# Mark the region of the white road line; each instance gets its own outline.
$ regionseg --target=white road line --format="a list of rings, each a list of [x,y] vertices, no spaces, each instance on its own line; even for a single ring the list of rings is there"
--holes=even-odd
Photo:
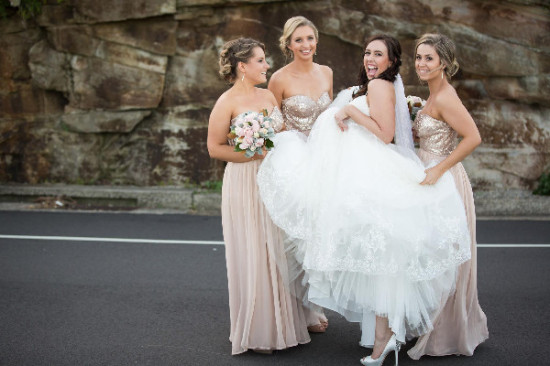
[[[517,247],[526,248],[530,247],[533,248],[550,248],[550,244],[477,244],[477,247],[480,248],[519,248]]]
[[[18,235],[4,235],[0,234],[0,239],[32,240],[68,241],[97,242],[109,242],[132,243],[168,244],[180,244],[217,245],[223,245],[224,241],[211,241],[189,240],[165,240],[161,239],[119,238],[87,237],[59,236],[40,236]],[[477,247],[482,248],[550,248],[550,244],[477,244]]]
[[[165,244],[195,244],[218,245],[223,245],[224,241],[211,241],[189,240],[173,240],[151,239],[113,238],[91,237],[54,236],[39,236],[17,235],[0,235],[0,239],[9,239],[32,240],[68,241],[102,242],[138,243]]]

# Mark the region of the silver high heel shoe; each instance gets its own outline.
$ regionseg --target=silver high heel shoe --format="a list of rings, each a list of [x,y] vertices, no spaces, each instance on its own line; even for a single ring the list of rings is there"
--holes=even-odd
[[[365,358],[360,359],[361,364],[367,366],[381,366],[383,363],[386,357],[391,351],[395,351],[395,366],[398,366],[398,353],[402,344],[396,340],[395,334],[392,334],[391,338],[390,338],[385,347],[380,357],[375,360],[370,357],[372,356],[363,357]]]

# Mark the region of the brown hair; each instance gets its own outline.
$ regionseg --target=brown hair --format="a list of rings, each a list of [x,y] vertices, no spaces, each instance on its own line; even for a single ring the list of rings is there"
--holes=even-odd
[[[401,58],[401,47],[399,41],[395,38],[389,35],[383,34],[379,34],[371,37],[365,42],[365,49],[371,41],[380,40],[385,44],[388,51],[388,57],[392,64],[383,72],[377,78],[389,81],[394,82],[399,72],[400,67],[402,63]],[[358,79],[360,88],[353,96],[354,98],[366,94],[368,87],[369,80],[367,74],[364,63],[362,61]]]
[[[308,26],[313,29],[316,40],[318,41],[318,31],[313,22],[302,16],[296,16],[288,19],[285,23],[282,36],[279,39],[279,46],[284,55],[288,58],[292,58],[293,54],[291,50],[288,49],[291,39],[292,35],[296,29],[302,26]]]
[[[459,64],[455,55],[456,47],[453,41],[445,35],[428,33],[423,35],[417,40],[415,48],[415,57],[418,47],[422,44],[426,44],[434,47],[440,59],[441,64],[445,66],[444,71],[448,79],[455,75],[459,69]]]
[[[237,77],[237,67],[239,62],[247,63],[250,58],[253,57],[253,52],[254,48],[259,47],[265,52],[265,47],[263,43],[250,38],[240,38],[232,40],[225,43],[221,52],[219,60],[219,74],[227,81],[233,83]]]

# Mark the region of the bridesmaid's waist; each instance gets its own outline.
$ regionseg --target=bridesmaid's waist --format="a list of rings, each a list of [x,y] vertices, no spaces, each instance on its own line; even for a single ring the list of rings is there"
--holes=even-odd
[[[454,149],[455,148],[446,148],[442,149],[441,147],[437,146],[431,146],[428,144],[424,144],[423,145],[422,140],[419,145],[419,149],[423,150],[431,154],[436,155],[440,157],[446,157],[450,155]]]

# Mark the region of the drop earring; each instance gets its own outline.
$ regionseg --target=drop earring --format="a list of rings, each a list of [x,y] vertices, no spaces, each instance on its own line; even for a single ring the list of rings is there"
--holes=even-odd
[[[245,74],[243,73],[241,80],[243,82],[244,82]]]
[[[441,77],[442,81],[444,77],[444,73],[442,70]]]

